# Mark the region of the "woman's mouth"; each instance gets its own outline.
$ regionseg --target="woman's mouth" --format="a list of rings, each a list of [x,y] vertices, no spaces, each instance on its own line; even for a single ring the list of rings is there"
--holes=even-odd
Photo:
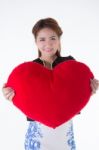
[[[43,51],[50,52],[53,50],[51,49],[46,49]]]

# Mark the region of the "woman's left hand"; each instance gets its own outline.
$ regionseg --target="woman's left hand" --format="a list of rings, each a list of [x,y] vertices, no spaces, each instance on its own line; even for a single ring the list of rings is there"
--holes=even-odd
[[[92,91],[92,95],[95,94],[99,87],[99,80],[98,80],[94,78],[92,80],[91,78],[91,83],[90,83]]]

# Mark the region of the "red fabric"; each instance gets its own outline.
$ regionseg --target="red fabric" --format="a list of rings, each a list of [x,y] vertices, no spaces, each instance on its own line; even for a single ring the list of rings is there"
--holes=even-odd
[[[64,123],[70,119],[79,112],[80,112],[82,108],[86,105],[89,100],[91,95],[90,78],[93,78],[93,75],[88,66],[87,67],[84,63],[78,62],[74,60],[71,60],[60,63],[52,70],[48,69],[43,66],[42,65],[35,62],[28,62],[21,64],[14,69],[11,73],[9,77],[6,85],[12,87],[15,91],[16,95],[13,99],[13,104],[17,107],[27,116],[32,119],[40,122],[50,127],[54,128]]]

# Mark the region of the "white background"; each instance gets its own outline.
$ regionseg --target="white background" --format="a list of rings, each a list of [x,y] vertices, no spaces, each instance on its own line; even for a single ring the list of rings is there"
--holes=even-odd
[[[45,0],[0,0],[0,89],[2,88],[3,83],[5,83],[9,74],[15,66],[25,61],[35,59],[37,56],[37,51],[31,31],[33,26],[39,19],[47,17],[52,17],[56,19],[59,23],[62,28],[64,33],[62,37],[62,56],[72,55],[76,59],[85,63],[90,67],[94,74],[97,79],[99,79],[99,66],[98,68],[99,50],[99,1],[97,0],[49,0],[51,1]],[[28,124],[24,115],[9,102],[5,100],[1,91],[0,92],[0,149],[4,150],[8,149],[9,150],[24,150],[24,138],[25,134]],[[82,111],[81,115],[77,115],[74,119],[74,129],[75,137],[77,148],[77,150],[99,150],[99,90],[97,93],[92,97],[87,105]]]

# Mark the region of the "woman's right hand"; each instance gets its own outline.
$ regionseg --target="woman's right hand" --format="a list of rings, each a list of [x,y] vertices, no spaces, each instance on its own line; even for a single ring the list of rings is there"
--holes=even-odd
[[[14,96],[15,96],[15,91],[10,87],[6,87],[6,84],[4,84],[2,88],[2,91],[4,96],[7,100],[12,101]]]

